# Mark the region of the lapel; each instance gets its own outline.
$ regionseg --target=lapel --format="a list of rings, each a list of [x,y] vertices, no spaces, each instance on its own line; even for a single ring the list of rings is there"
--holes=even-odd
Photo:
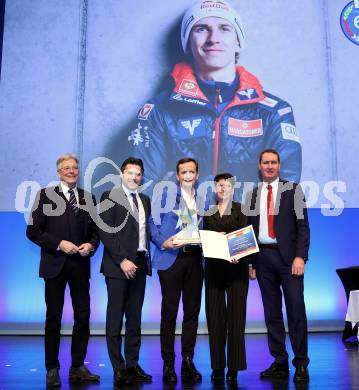
[[[214,205],[215,212],[211,215],[208,218],[212,219],[218,223],[221,223],[222,220],[220,216],[218,208],[218,204],[217,203],[215,207]]]
[[[252,194],[251,201],[251,211],[258,210],[253,218],[253,227],[256,232],[259,233],[260,208],[260,201],[261,193],[264,185],[260,182],[259,186],[254,189]],[[287,182],[283,180],[279,179],[278,191],[276,199],[275,208],[274,223],[277,223],[281,207],[283,207],[284,201],[288,195],[287,190],[281,191],[283,187]]]
[[[79,188],[77,188],[78,195],[79,199],[79,205],[86,205],[86,200],[84,196],[84,190]]]
[[[178,185],[177,187],[176,201],[175,205],[174,210],[178,210],[179,209],[186,203],[181,193],[181,189]],[[205,199],[204,199],[200,196],[198,196],[197,191],[195,188],[194,198],[195,196],[196,210],[197,214],[198,212],[198,211],[205,208]]]
[[[216,222],[216,225],[222,227],[224,232],[226,230],[226,226],[229,222],[230,224],[230,218],[233,216],[234,210],[233,204],[234,202],[233,200],[232,203],[231,208],[227,207],[224,213],[221,218],[220,213],[218,207],[218,202],[215,207],[215,211],[209,218],[214,219],[212,220]]]
[[[78,187],[77,186],[77,191],[78,195],[79,205],[86,205],[86,200],[84,194],[84,190]],[[69,202],[66,197],[61,188],[60,184],[55,187],[55,192],[61,196],[66,202],[68,204]]]
[[[112,200],[120,207],[122,206],[128,212],[133,216],[133,214],[131,206],[129,201],[121,185],[120,187],[116,187],[111,190],[109,196],[110,199]]]
[[[67,213],[69,205],[69,202],[66,197],[61,188],[60,184],[58,184],[54,189],[57,194],[63,198],[65,202],[66,208],[64,211],[64,216],[65,214],[68,218],[68,213]]]
[[[279,178],[278,188],[274,210],[275,210],[274,220],[279,213],[281,201],[283,200],[283,198],[287,196],[287,190],[282,191],[283,187],[282,186],[288,182],[280,179]],[[253,196],[252,200],[256,198],[258,191],[258,201],[260,205],[260,199],[261,193],[263,186],[262,182],[253,192],[254,196]],[[259,219],[259,214],[258,217]]]
[[[281,207],[283,207],[286,197],[287,199],[288,193],[288,187],[286,190],[285,185],[290,182],[283,180],[279,179],[278,191],[277,194],[275,208],[275,213],[274,220],[275,222],[280,213]]]
[[[254,188],[252,194],[251,198],[251,202],[250,213],[254,213],[253,217],[251,217],[252,222],[255,233],[258,237],[259,232],[260,212],[260,198],[262,190],[263,185],[260,182],[259,186]]]
[[[251,205],[252,209],[257,211],[255,218],[259,220],[258,221],[259,223],[260,213],[260,201],[261,195],[263,188],[263,184],[261,183],[253,190],[252,203]]]
[[[196,213],[197,217],[198,225],[200,229],[203,227],[203,220],[202,216],[204,211],[206,210],[205,206],[206,206],[204,198],[198,195],[196,188],[194,190],[195,203],[196,207]],[[183,204],[187,204],[186,203],[184,199],[181,195],[181,190],[179,186],[178,185],[177,196],[178,201],[177,203],[176,201],[176,206],[178,202],[178,208]]]
[[[66,201],[66,204],[68,204],[68,201],[65,195],[62,191],[62,190],[60,186],[60,184],[59,184],[55,187],[54,191]]]
[[[69,203],[66,197],[61,188],[61,187],[59,183],[54,189],[55,193],[57,194],[64,199],[66,207],[64,211],[61,216],[66,219],[66,223],[64,220],[64,222],[68,227],[70,223],[69,217],[68,210]]]
[[[111,191],[110,198],[115,201],[124,212],[125,212],[126,216],[130,214],[128,221],[136,230],[139,235],[139,222],[134,214],[129,200],[126,194],[121,185],[117,187]],[[139,194],[140,199],[145,210],[146,222],[148,221],[148,217],[149,211],[148,205],[142,194]]]
[[[147,198],[141,193],[140,192],[139,196],[143,206],[145,213],[146,221],[148,221],[149,215],[149,206],[147,200]]]
[[[78,198],[79,206],[86,206],[86,201],[85,197],[84,190],[78,187],[77,188]],[[59,185],[55,187],[55,192],[57,192],[66,202],[66,209],[67,209],[69,205],[69,201],[66,197],[61,188],[60,183]],[[80,207],[77,213],[77,215],[78,217],[84,213],[84,212],[83,208]]]

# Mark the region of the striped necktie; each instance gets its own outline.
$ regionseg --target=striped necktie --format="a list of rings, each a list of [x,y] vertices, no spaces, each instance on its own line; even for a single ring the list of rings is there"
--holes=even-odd
[[[77,214],[78,210],[78,206],[74,191],[75,190],[71,189],[67,192],[70,194],[69,203],[71,207],[75,214]]]

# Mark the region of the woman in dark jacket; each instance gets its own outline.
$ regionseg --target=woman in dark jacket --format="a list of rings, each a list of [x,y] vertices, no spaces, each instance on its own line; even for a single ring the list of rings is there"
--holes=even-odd
[[[228,367],[226,378],[228,382],[237,382],[237,371],[246,369],[245,339],[244,334],[246,318],[246,304],[248,289],[248,263],[244,258],[239,261],[230,262],[221,259],[205,258],[205,279],[206,313],[209,336],[212,374],[211,378],[213,382],[224,381],[224,368]],[[204,229],[218,232],[229,233],[247,226],[247,217],[242,213],[240,204],[232,201],[233,196],[234,176],[228,173],[217,174],[214,180],[218,203],[204,218]],[[226,352],[226,341],[227,343],[227,355]]]

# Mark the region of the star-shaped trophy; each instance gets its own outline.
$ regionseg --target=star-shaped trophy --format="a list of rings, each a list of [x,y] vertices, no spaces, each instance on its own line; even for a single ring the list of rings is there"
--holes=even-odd
[[[175,229],[180,228],[180,232],[175,235],[174,242],[176,244],[186,244],[184,245],[192,244],[200,244],[200,238],[198,226],[200,221],[194,217],[196,214],[196,210],[191,209],[184,203],[182,207],[177,210],[172,210],[178,217],[178,221]]]

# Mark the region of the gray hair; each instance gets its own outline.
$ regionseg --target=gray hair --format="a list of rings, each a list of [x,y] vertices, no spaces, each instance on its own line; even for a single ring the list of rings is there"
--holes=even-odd
[[[74,154],[70,153],[67,153],[60,155],[57,160],[56,164],[57,168],[57,170],[60,170],[61,168],[61,164],[65,161],[72,159],[76,161],[77,164],[79,164],[79,160],[77,156]]]

